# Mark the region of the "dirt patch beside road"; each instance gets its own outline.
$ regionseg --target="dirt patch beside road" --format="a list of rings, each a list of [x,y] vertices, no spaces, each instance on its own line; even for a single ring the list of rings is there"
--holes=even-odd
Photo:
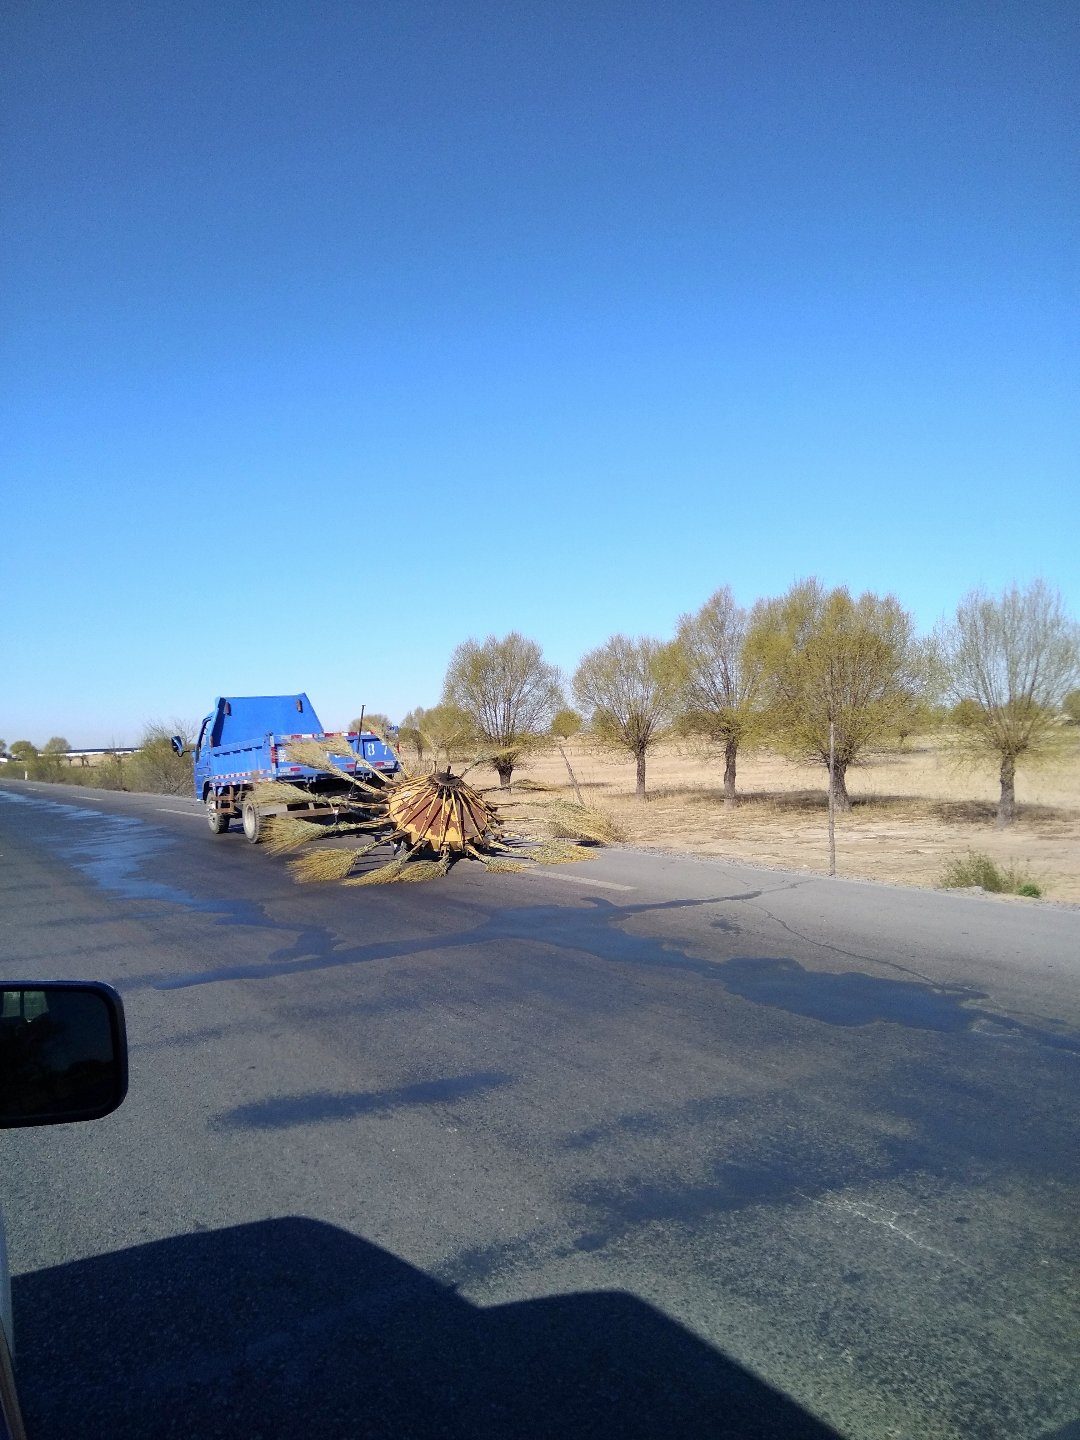
[[[847,784],[855,806],[850,814],[837,816],[837,870],[840,875],[924,886],[935,886],[945,865],[972,849],[986,853],[1000,864],[1027,869],[1049,899],[1080,902],[1080,747],[1063,763],[1018,774],[1018,822],[1005,832],[995,829],[996,784],[992,773],[959,773],[929,741],[910,741],[904,750],[877,756],[848,772]],[[820,768],[798,766],[766,751],[739,758],[738,803],[734,812],[723,809],[722,761],[709,761],[674,743],[659,748],[647,763],[648,800],[642,805],[634,795],[634,764],[577,740],[567,751],[586,800],[611,813],[621,823],[629,843],[642,847],[727,857],[798,870],[827,871],[826,777]],[[573,798],[562,758],[556,751],[534,757],[514,776],[556,786],[561,797]],[[552,795],[514,790],[514,802],[528,801],[529,813],[540,814]],[[481,771],[481,784],[496,784],[495,774]]]

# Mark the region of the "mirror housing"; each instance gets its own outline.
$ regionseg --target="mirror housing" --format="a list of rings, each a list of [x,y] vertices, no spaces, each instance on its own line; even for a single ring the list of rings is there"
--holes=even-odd
[[[128,1090],[128,1062],[125,1018],[121,997],[111,986],[99,982],[18,981],[0,980],[0,1129],[94,1120],[109,1114],[121,1104]]]
[[[177,755],[182,757],[185,749],[184,742],[181,736],[177,735],[173,735],[170,742],[173,750]]]

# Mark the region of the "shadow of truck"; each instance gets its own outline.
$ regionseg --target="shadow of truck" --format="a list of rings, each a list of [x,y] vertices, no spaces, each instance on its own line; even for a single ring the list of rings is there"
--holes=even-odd
[[[730,1437],[823,1440],[836,1433],[653,1307],[623,1292],[580,1293],[480,1309],[397,1257],[332,1225],[290,1217],[178,1237],[17,1277],[14,1283],[20,1378],[27,1425],[33,1440],[160,1440],[173,1436],[323,1440],[371,1437],[510,1440],[514,1437]]]

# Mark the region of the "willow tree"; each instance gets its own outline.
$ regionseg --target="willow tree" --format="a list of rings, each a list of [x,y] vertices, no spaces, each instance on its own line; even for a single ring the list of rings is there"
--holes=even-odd
[[[1039,579],[1023,591],[1014,585],[995,599],[982,590],[971,591],[959,604],[954,621],[940,629],[938,638],[957,724],[956,737],[961,754],[973,760],[989,760],[998,766],[1000,789],[996,823],[1005,827],[1015,819],[1015,775],[1018,764],[1035,762],[1054,753],[1065,737],[1060,712],[1071,690],[1080,680],[1080,628],[1065,612],[1060,595]]]
[[[760,711],[757,703],[762,671],[761,658],[746,652],[749,612],[738,606],[729,586],[718,589],[697,613],[680,617],[675,648],[678,680],[679,732],[698,738],[709,748],[718,750],[724,758],[725,808],[733,808],[736,801],[736,767],[738,751],[760,724]]]
[[[582,716],[575,710],[568,708],[563,708],[558,711],[552,720],[549,729],[552,736],[558,741],[565,741],[570,739],[582,730],[584,721]]]
[[[375,734],[381,739],[385,741],[391,729],[391,723],[386,715],[380,712],[369,712],[365,710],[362,714],[350,720],[347,728],[351,732],[366,730]]]
[[[539,645],[514,631],[501,639],[491,635],[481,644],[471,639],[459,645],[452,654],[444,682],[443,700],[466,714],[479,740],[493,752],[493,762],[502,785],[507,787],[524,751],[549,729],[552,718],[564,704],[559,669],[545,662]]]
[[[68,739],[62,736],[53,736],[43,746],[34,769],[35,778],[50,780],[59,780],[62,776],[63,771],[61,763],[67,756],[72,747]]]
[[[758,602],[751,615],[747,638],[747,657],[761,667],[760,684],[769,736],[780,750],[797,760],[829,766],[832,753],[831,791],[837,809],[852,808],[846,784],[847,769],[870,748],[895,739],[905,718],[921,699],[927,682],[927,651],[915,638],[913,620],[894,597],[865,593],[855,601],[845,587],[827,591],[817,579],[796,583],[782,598]]]
[[[474,753],[476,742],[475,727],[470,717],[458,706],[446,702],[423,710],[420,733],[422,737],[418,747],[418,760],[422,759],[422,753],[425,748],[437,769],[440,763],[440,757],[445,757],[444,763],[449,767],[453,754]]]
[[[584,656],[573,677],[574,696],[590,716],[590,731],[602,744],[626,751],[636,760],[636,796],[645,800],[646,755],[665,734],[674,713],[677,686],[675,661],[672,646],[651,638],[633,638],[617,635]]]
[[[424,720],[427,712],[424,708],[417,706],[406,714],[399,727],[398,736],[400,744],[409,744],[416,752],[418,764],[423,761],[426,743],[424,727]]]

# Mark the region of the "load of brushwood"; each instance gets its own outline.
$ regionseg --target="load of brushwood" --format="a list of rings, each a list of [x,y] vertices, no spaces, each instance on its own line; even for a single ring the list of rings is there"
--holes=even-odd
[[[468,783],[465,775],[491,757],[478,758],[459,775],[449,766],[418,775],[403,768],[389,777],[369,766],[353,775],[342,766],[327,743],[303,739],[288,746],[289,763],[309,767],[347,783],[347,789],[334,801],[332,818],[304,818],[308,794],[292,785],[268,781],[254,786],[252,797],[257,805],[278,810],[263,821],[267,849],[278,854],[298,853],[288,867],[299,882],[339,881],[351,886],[424,881],[444,876],[457,860],[474,859],[493,872],[520,872],[535,864],[556,864],[590,859],[590,850],[568,840],[603,843],[600,826],[580,823],[556,827],[559,840],[511,829],[485,792]],[[319,846],[317,842],[345,836],[357,838],[358,845]],[[392,856],[365,868],[362,862],[388,846]]]

